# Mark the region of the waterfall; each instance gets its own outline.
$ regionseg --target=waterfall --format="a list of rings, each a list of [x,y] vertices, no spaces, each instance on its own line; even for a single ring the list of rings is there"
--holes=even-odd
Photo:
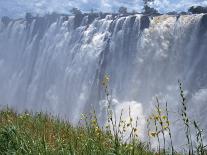
[[[33,17],[29,19],[19,19],[0,22],[0,106],[7,105],[21,111],[26,109],[34,111],[46,111],[55,115],[58,115],[73,122],[77,122],[82,112],[89,110],[92,105],[101,112],[102,104],[105,95],[102,87],[101,82],[105,73],[109,74],[110,78],[110,87],[113,97],[116,101],[114,107],[120,109],[129,105],[133,107],[139,107],[138,114],[141,118],[148,114],[152,108],[155,102],[154,97],[158,96],[162,102],[168,101],[170,109],[178,110],[179,104],[179,100],[178,80],[182,80],[188,99],[190,114],[194,116],[201,122],[204,129],[207,129],[206,113],[207,109],[207,30],[207,14],[174,16],[172,15],[165,15],[150,17],[140,15],[120,16],[108,15],[101,17],[91,15],[83,16],[69,16],[53,14],[42,17]],[[145,126],[144,121],[140,125]],[[179,132],[176,137],[179,138]],[[174,130],[179,130],[179,127]]]

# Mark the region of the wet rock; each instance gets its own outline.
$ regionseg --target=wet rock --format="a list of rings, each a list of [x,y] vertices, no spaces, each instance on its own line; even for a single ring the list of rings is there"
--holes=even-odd
[[[180,15],[188,15],[190,13],[186,12],[183,11],[178,14]]]
[[[84,17],[84,15],[82,14],[77,14],[76,16],[75,14],[74,23],[74,28],[76,28],[80,26],[82,21]]]
[[[7,26],[11,20],[9,17],[5,16],[1,18],[2,23]]]
[[[173,12],[168,12],[167,15],[175,15],[179,14],[175,11],[171,11]]]
[[[68,21],[69,19],[69,17],[67,16],[63,16],[63,20],[62,18],[63,21]]]
[[[88,23],[86,24],[91,24],[98,16],[99,18],[99,15],[95,13],[92,13],[88,15]]]
[[[132,27],[133,26],[136,19],[136,16],[132,16],[130,19],[130,27]]]
[[[207,14],[203,15],[202,20],[201,18],[201,23],[204,28],[207,29]]]
[[[150,24],[150,20],[148,16],[142,16],[140,20],[140,30],[145,30],[143,29],[149,28]]]

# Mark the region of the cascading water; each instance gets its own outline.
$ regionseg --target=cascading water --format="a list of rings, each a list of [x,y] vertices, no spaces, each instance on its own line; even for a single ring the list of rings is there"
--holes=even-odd
[[[207,121],[205,120],[207,109],[206,105],[207,101],[207,19],[206,14],[192,15],[172,16],[166,15],[151,17],[139,15],[135,15],[124,17],[119,17],[108,15],[103,18],[90,16],[80,16],[76,17],[53,14],[42,17],[36,17],[27,19],[11,20],[2,20],[0,24],[0,99],[1,105],[8,105],[20,111],[27,109],[34,111],[46,111],[68,119],[73,122],[77,122],[81,113],[90,109],[91,103],[96,109],[100,110],[103,106],[100,101],[104,99],[104,92],[100,82],[106,72],[110,75],[110,86],[114,100],[114,107],[116,111],[131,106],[134,115],[138,115],[141,119],[140,128],[144,130],[145,122],[143,118],[150,110],[153,105],[155,95],[159,96],[162,101],[168,101],[170,108],[176,111],[179,104],[178,78],[182,81],[185,87],[188,96],[189,108],[193,116],[201,122],[204,129],[207,129]],[[176,134],[175,139],[182,142],[179,132],[179,127],[175,127]]]

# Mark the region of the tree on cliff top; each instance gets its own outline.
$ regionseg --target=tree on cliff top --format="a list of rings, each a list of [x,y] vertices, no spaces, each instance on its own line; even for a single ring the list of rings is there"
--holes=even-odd
[[[122,7],[119,8],[118,12],[121,14],[127,14],[127,8],[122,6]]]
[[[72,8],[70,11],[71,13],[75,15],[79,15],[82,14],[81,10],[80,10],[77,8]]]
[[[154,2],[154,0],[143,0],[144,4],[144,5],[148,5],[149,2]]]
[[[190,13],[194,14],[207,13],[207,7],[199,6],[193,6],[189,8],[188,11],[188,12],[192,12]]]
[[[155,14],[159,12],[154,8],[153,8],[148,5],[150,1],[151,2],[154,2],[154,0],[143,0],[144,4],[144,9],[143,7],[144,12],[142,13],[147,14]]]

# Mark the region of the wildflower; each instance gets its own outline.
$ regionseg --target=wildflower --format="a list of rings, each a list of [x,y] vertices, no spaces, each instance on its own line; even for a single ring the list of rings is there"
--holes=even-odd
[[[152,132],[151,131],[150,136],[154,137],[158,134],[156,132]]]
[[[153,117],[155,118],[153,119],[158,120],[159,118],[159,116],[157,115]]]
[[[110,79],[108,74],[106,74],[103,79],[102,84],[102,85],[106,87],[108,84]]]
[[[167,116],[162,116],[162,119],[165,120],[167,119]]]
[[[96,132],[99,132],[99,128],[97,126],[95,129]]]
[[[168,126],[164,126],[163,129],[166,130],[168,129]]]
[[[92,120],[92,124],[96,124],[96,120],[94,120],[96,119]]]

